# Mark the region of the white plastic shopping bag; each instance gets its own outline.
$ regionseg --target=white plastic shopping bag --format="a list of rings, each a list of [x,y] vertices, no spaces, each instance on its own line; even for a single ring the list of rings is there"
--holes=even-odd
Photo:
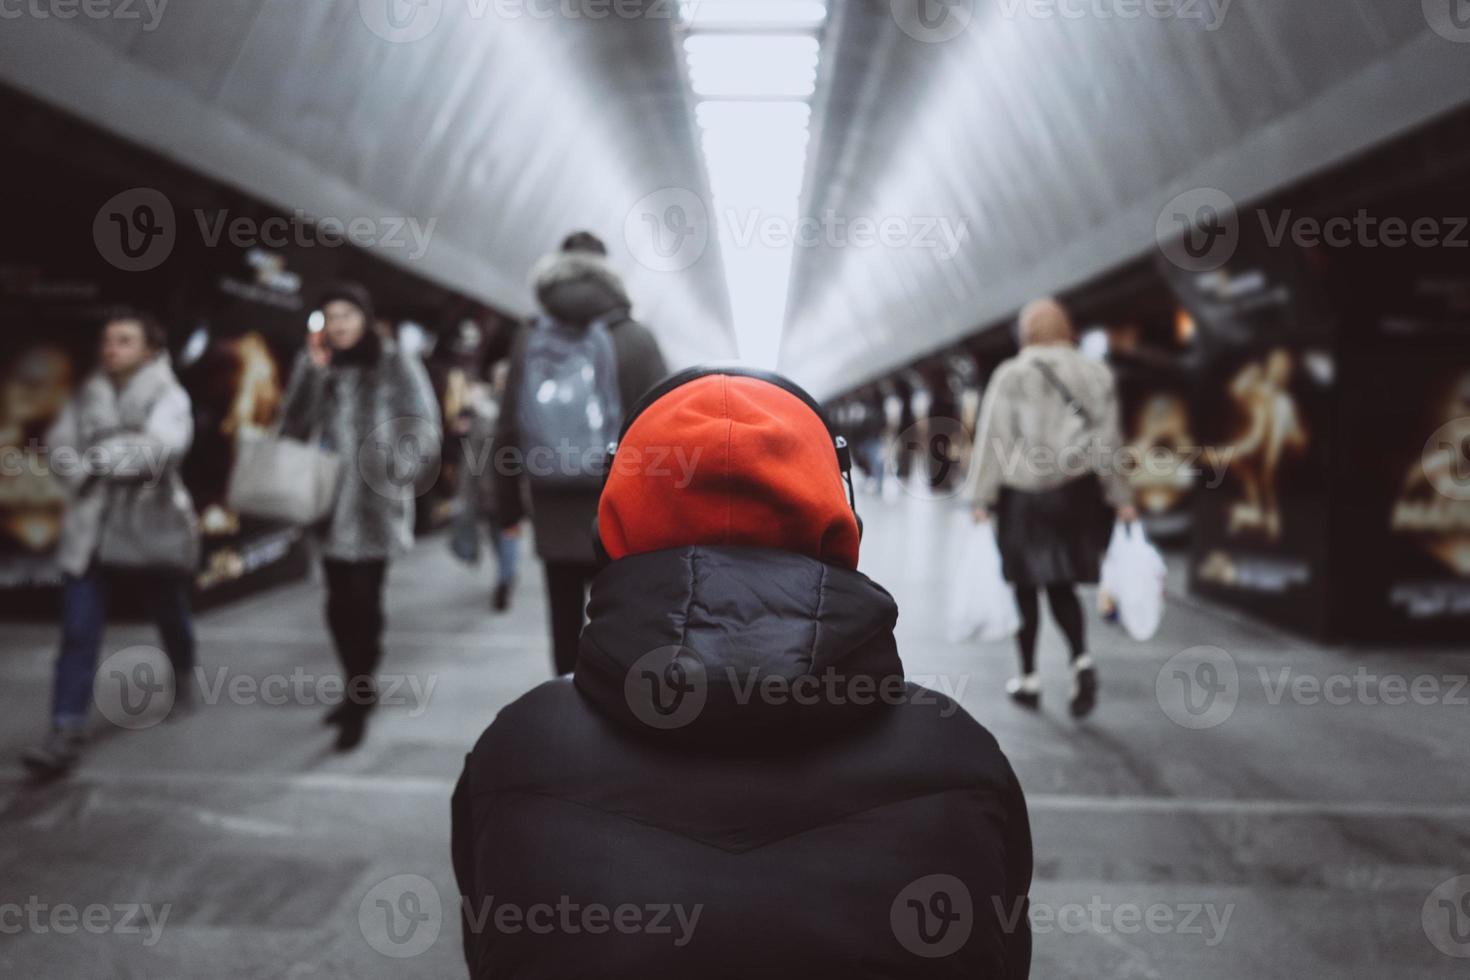
[[[1103,562],[1101,573],[1101,590],[1116,603],[1117,616],[1122,626],[1133,639],[1143,641],[1153,638],[1160,628],[1164,611],[1164,588],[1167,569],[1161,554],[1148,540],[1139,521],[1127,526],[1120,521],[1115,526],[1109,548]]]
[[[949,640],[958,643],[979,639],[985,642],[1000,641],[1014,636],[1020,628],[1020,618],[1013,592],[1003,579],[1000,555],[992,523],[971,524],[965,535],[959,562],[952,579],[949,597]]]

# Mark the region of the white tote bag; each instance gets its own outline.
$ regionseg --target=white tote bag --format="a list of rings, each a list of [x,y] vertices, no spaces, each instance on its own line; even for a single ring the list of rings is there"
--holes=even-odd
[[[226,502],[230,509],[244,516],[302,526],[314,525],[330,514],[342,474],[342,462],[338,456],[309,443],[273,435],[241,438],[237,443],[235,463],[228,486]]]
[[[992,522],[970,524],[964,535],[961,556],[950,585],[948,639],[956,643],[972,641],[995,642],[1015,636],[1020,627],[1020,618],[1013,592],[1003,578],[1000,554]]]
[[[1115,526],[1101,572],[1101,589],[1115,601],[1119,622],[1134,640],[1145,641],[1153,638],[1159,630],[1164,612],[1164,592],[1167,569],[1163,557],[1148,540],[1139,521],[1127,526],[1120,522]]]

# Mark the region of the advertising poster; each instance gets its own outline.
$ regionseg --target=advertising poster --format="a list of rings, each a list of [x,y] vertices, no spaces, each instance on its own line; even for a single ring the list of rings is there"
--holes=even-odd
[[[45,437],[90,366],[93,356],[85,319],[67,325],[59,318],[43,320],[12,310],[0,317],[0,434],[0,589],[15,589],[54,584],[59,574],[52,559],[59,538],[64,507],[63,489],[47,461]],[[43,321],[54,328],[48,331],[37,329]],[[5,278],[7,270],[0,269],[0,280]]]
[[[304,570],[305,555],[301,530],[241,517],[227,507],[225,496],[234,465],[236,441],[269,433],[275,424],[293,364],[307,333],[310,293],[333,274],[330,253],[305,249],[236,248],[222,245],[210,251],[209,291],[180,354],[180,376],[193,398],[196,424],[195,442],[183,472],[198,511],[204,542],[198,588],[205,603],[228,598],[252,587],[297,576]]]
[[[1344,572],[1337,610],[1347,632],[1382,642],[1461,641],[1470,633],[1470,351],[1462,351],[1458,359],[1405,355],[1357,362],[1352,380],[1365,397],[1346,411],[1340,481],[1349,489],[1340,507],[1335,549]]]
[[[1208,468],[1222,476],[1217,485],[1202,488],[1196,495],[1191,584],[1200,593],[1232,603],[1266,619],[1303,632],[1320,635],[1327,629],[1328,545],[1329,522],[1327,508],[1335,363],[1331,353],[1323,349],[1262,345],[1229,358],[1218,358],[1207,371],[1202,385],[1200,421]]]
[[[1192,525],[1195,489],[1208,476],[1190,389],[1179,372],[1167,373],[1123,362],[1115,365],[1123,442],[1127,458],[1135,463],[1129,477],[1138,510],[1152,539],[1170,541],[1186,538]]]

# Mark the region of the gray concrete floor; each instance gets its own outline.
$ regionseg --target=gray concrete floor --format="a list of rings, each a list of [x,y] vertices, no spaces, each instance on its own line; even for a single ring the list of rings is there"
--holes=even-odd
[[[1470,976],[1470,925],[1455,906],[1469,888],[1470,833],[1470,769],[1465,746],[1470,655],[1325,650],[1209,605],[1176,595],[1158,638],[1138,644],[1097,620],[1089,624],[1103,679],[1103,704],[1092,720],[1076,725],[1065,716],[1067,674],[1057,633],[1044,629],[1045,710],[1034,717],[1011,707],[1001,690],[1013,667],[1010,646],[946,642],[944,573],[955,565],[963,517],[945,506],[907,498],[891,506],[868,499],[864,569],[899,598],[901,647],[912,674],[947,686],[1002,742],[1029,793],[1036,847],[1036,978],[1410,978]],[[528,566],[513,612],[501,618],[489,612],[486,576],[458,567],[434,538],[392,571],[387,670],[433,686],[430,696],[381,711],[361,751],[334,756],[316,704],[224,696],[183,719],[135,732],[97,723],[98,740],[72,778],[41,788],[24,785],[15,758],[44,728],[55,630],[6,625],[0,647],[0,759],[11,775],[0,775],[0,977],[77,978],[461,977],[462,973],[448,852],[448,796],[466,750],[499,708],[549,673],[539,568]],[[333,674],[319,615],[319,585],[304,582],[201,617],[201,662],[208,679]],[[376,902],[408,876],[424,877],[445,901],[443,923],[433,920],[410,946],[427,948],[407,959],[378,933]],[[1217,680],[1216,701],[1185,703],[1179,674]],[[107,651],[154,642],[149,629],[127,626],[109,632]],[[1397,704],[1397,678],[1420,684],[1420,703]],[[148,906],[162,931],[125,906]],[[1312,696],[1313,684],[1326,683],[1332,699]],[[73,906],[92,929],[65,918]]]

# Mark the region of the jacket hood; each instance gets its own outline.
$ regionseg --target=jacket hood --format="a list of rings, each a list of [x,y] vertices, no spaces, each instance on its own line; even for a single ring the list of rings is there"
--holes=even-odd
[[[604,714],[620,724],[658,738],[744,747],[787,736],[825,734],[870,717],[876,707],[894,703],[904,694],[903,670],[893,635],[898,610],[890,594],[862,574],[785,551],[746,548],[688,547],[628,557],[609,565],[595,580],[575,678],[576,687]]]
[[[860,528],[844,482],[833,438],[822,419],[797,396],[767,379],[716,373],[678,385],[642,410],[624,432],[600,501],[598,520],[602,543],[612,559],[693,545],[779,548],[855,570],[859,562]]]
[[[538,301],[548,316],[571,325],[584,325],[615,312],[630,310],[632,305],[622,281],[602,256],[584,252],[559,252],[544,256],[533,269],[532,282]]]

